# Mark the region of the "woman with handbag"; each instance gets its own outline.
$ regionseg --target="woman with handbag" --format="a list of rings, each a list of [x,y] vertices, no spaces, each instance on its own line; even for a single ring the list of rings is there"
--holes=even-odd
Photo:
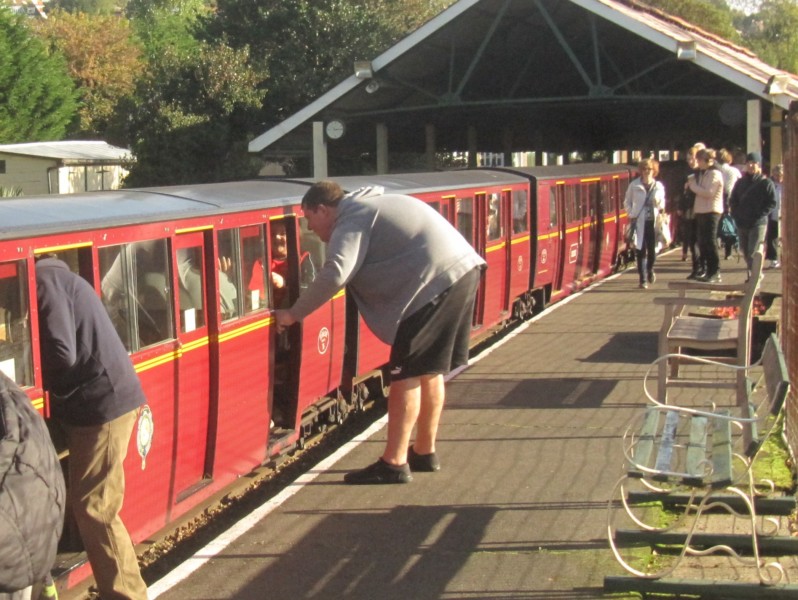
[[[656,180],[659,170],[659,163],[652,158],[642,159],[638,164],[639,177],[632,180],[626,192],[624,203],[624,207],[628,215],[630,224],[634,224],[636,236],[635,245],[640,288],[644,289],[656,279],[654,268],[656,257],[656,237],[655,224],[657,216],[665,207],[665,190],[663,184]]]

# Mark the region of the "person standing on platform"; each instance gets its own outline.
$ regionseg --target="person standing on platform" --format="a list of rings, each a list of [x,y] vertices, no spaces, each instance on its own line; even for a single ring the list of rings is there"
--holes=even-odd
[[[770,260],[769,268],[777,268],[781,266],[779,260],[778,243],[780,227],[781,209],[781,205],[784,173],[782,164],[778,164],[772,169],[771,176],[776,193],[776,205],[769,214],[766,232],[766,259]]]
[[[760,249],[765,239],[768,217],[769,213],[776,207],[776,189],[772,181],[765,176],[762,171],[762,158],[760,152],[751,152],[746,157],[746,172],[736,184],[730,198],[730,210],[738,229],[739,244],[745,258],[750,278],[753,254]]]
[[[688,177],[687,187],[696,195],[694,210],[696,222],[696,236],[702,263],[706,270],[704,276],[697,276],[696,280],[705,282],[716,283],[721,282],[718,251],[716,242],[719,222],[723,209],[723,176],[715,161],[716,154],[713,149],[706,148],[696,152],[696,159],[699,172]]]
[[[145,402],[145,396],[133,365],[99,297],[91,285],[69,269],[65,263],[53,257],[44,257],[36,261],[36,276],[43,385],[50,395],[52,415],[64,425],[69,453],[68,493],[75,518],[102,600],[147,600],[147,588],[141,576],[135,551],[129,535],[119,515],[123,502],[125,485],[123,464],[139,409]]]
[[[718,153],[718,161],[719,167],[723,176],[723,215],[729,215],[729,197],[734,186],[741,176],[741,172],[731,164],[733,160],[733,156],[729,150],[723,148]],[[735,242],[733,238],[727,238],[723,240],[724,248],[724,259],[728,260],[730,258]],[[718,234],[720,237],[720,230]]]
[[[665,190],[663,184],[656,180],[658,173],[658,161],[649,158],[641,160],[638,164],[639,177],[631,181],[625,195],[624,207],[629,217],[629,221],[636,224],[636,259],[639,277],[639,287],[645,289],[649,284],[653,284],[656,278],[654,267],[656,256],[656,238],[655,223],[658,215],[665,207]]]
[[[279,332],[304,318],[328,301],[344,286],[354,299],[366,323],[379,339],[391,345],[387,443],[381,457],[370,466],[347,474],[344,479],[349,484],[382,484],[407,483],[412,480],[412,471],[437,471],[441,467],[436,452],[437,431],[445,399],[444,375],[456,367],[467,364],[475,294],[485,262],[450,223],[433,208],[420,200],[402,194],[384,194],[381,187],[368,187],[346,195],[336,182],[320,180],[308,190],[301,203],[308,226],[327,245],[326,260],[314,280],[290,308],[274,313]],[[417,430],[414,445],[409,444],[414,426]]]
[[[686,261],[689,254],[692,264],[691,272],[687,279],[694,279],[704,274],[701,264],[700,256],[697,248],[694,213],[695,193],[689,189],[686,181],[679,205],[678,213],[682,243],[682,260]],[[698,172],[696,157],[697,152],[705,147],[703,143],[697,143],[687,150],[686,160],[690,171],[688,178]]]

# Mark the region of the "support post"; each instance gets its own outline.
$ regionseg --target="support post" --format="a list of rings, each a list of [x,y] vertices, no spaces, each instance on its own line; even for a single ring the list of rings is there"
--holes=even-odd
[[[387,174],[389,167],[388,144],[388,129],[386,124],[382,123],[378,123],[376,126],[376,170],[377,174]]]
[[[770,169],[772,170],[773,166],[778,164],[783,163],[783,130],[782,126],[784,111],[779,107],[775,105],[771,107],[770,117],[771,125],[769,129],[770,133]]]
[[[326,179],[328,175],[328,166],[327,145],[324,133],[324,123],[321,121],[314,121],[312,125],[313,129],[313,176],[315,180]]]
[[[747,111],[746,134],[746,152],[762,152],[761,125],[761,105],[758,99],[747,101],[746,105]]]

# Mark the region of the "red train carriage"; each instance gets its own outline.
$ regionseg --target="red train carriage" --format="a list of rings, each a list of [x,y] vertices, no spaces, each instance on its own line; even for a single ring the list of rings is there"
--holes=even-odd
[[[368,392],[384,392],[388,382],[380,377],[389,349],[369,332],[343,291],[298,325],[278,336],[272,325],[272,309],[290,305],[324,262],[325,246],[306,228],[299,203],[310,181],[265,180],[13,199],[0,203],[0,368],[24,388],[35,405],[48,414],[41,382],[34,272],[35,256],[54,253],[96,288],[133,360],[153,412],[156,434],[144,470],[136,459],[136,443],[132,439],[126,470],[128,491],[123,517],[135,542],[145,539],[236,478],[301,443],[315,426],[339,419]],[[542,305],[609,271],[617,252],[621,203],[629,171],[601,164],[561,168],[488,170],[338,178],[345,190],[372,184],[417,197],[439,210],[477,249],[490,265],[481,282],[474,321],[474,340],[504,325],[511,318],[531,315],[534,293]],[[79,550],[76,533],[68,527],[62,547]],[[71,583],[88,574],[85,567],[69,575]],[[54,438],[61,447],[57,428],[51,423]]]
[[[531,200],[536,238],[532,240],[535,268],[529,285],[539,306],[560,298],[611,272],[615,266],[623,231],[623,198],[630,179],[630,168],[625,166],[585,163],[573,165],[519,168],[505,168],[501,170],[527,177],[530,183]]]

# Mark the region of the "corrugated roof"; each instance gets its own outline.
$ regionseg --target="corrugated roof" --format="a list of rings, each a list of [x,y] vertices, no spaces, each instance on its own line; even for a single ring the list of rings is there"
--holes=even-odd
[[[130,160],[131,156],[130,150],[113,146],[103,141],[51,141],[49,142],[38,142],[0,145],[0,153],[6,153],[68,161],[72,160],[79,161],[112,161],[117,162]]]

